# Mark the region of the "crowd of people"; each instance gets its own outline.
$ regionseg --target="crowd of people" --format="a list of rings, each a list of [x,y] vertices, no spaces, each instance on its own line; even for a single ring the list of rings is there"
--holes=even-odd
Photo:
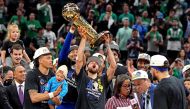
[[[190,0],[90,0],[26,0],[0,0],[0,90],[0,109],[190,109],[190,14]],[[91,47],[88,41],[88,31],[85,27],[79,26],[77,27],[71,22],[66,21],[61,14],[63,5],[71,2],[77,4],[80,10],[80,14],[94,29],[98,33],[102,33],[103,42],[97,46]]]

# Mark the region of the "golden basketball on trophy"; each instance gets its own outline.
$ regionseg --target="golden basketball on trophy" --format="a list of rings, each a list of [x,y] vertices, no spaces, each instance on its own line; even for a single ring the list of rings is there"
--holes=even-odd
[[[80,15],[80,10],[78,6],[76,4],[72,3],[70,3],[66,4],[63,8],[62,12],[62,16],[68,21],[73,23],[74,25],[78,27],[79,26],[80,26],[84,27],[87,31],[87,39],[89,42],[91,47],[97,46],[101,44],[104,41],[102,37],[103,35],[103,33],[98,34],[88,22],[81,16]]]

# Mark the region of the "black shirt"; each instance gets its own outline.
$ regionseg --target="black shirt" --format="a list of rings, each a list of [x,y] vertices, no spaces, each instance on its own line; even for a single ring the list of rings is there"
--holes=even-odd
[[[63,103],[67,102],[72,103],[76,103],[78,95],[76,87],[77,87],[76,80],[75,81],[76,75],[75,68],[74,70],[71,66],[75,63],[73,62],[68,58],[67,59],[60,62],[60,59],[58,62],[58,66],[65,65],[68,67],[68,72],[66,80],[68,84],[68,92],[63,98]]]
[[[6,52],[5,58],[6,57],[10,56],[10,52],[11,48],[14,44],[20,44],[25,50],[24,44],[22,40],[17,40],[16,42],[12,42],[9,40],[7,40],[3,43],[2,50],[5,50]]]
[[[107,79],[107,75],[104,75],[100,77],[95,78],[97,79],[92,79],[88,77],[86,73],[84,68],[82,68],[79,74],[76,78],[78,94],[78,97],[76,105],[76,109],[104,109],[106,101],[106,97],[107,89],[109,85],[109,83]]]
[[[13,109],[9,103],[6,93],[6,91],[2,84],[0,82],[0,109]]]
[[[186,97],[185,90],[184,86],[180,80],[172,76],[171,77],[162,79],[157,86],[154,91],[154,98],[153,109],[185,109],[186,107]]]
[[[49,107],[47,103],[47,101],[44,101],[36,103],[32,103],[30,97],[29,98],[29,93],[28,91],[32,89],[37,90],[39,94],[40,93],[44,93],[45,91],[45,86],[46,86],[49,79],[54,76],[54,73],[50,71],[49,71],[48,75],[44,75],[38,70],[40,69],[34,69],[28,72],[27,73],[25,85],[26,90],[27,98],[25,102],[25,105],[26,109],[49,109]]]

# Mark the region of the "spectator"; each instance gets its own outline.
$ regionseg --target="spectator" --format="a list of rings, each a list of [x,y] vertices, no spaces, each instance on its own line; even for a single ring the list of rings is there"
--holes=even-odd
[[[3,84],[4,86],[8,86],[12,84],[13,78],[13,69],[12,68],[8,66],[4,66],[3,68],[2,66],[2,70]]]
[[[147,31],[149,29],[151,20],[150,21],[149,15],[147,10],[146,10],[142,12],[142,23],[143,25],[146,29]]]
[[[64,65],[63,65],[59,67],[56,72],[54,77],[53,77],[49,80],[45,89],[45,93],[51,92],[55,91],[61,84],[62,89],[58,96],[57,97],[59,101],[60,102],[56,105],[60,105],[63,98],[66,94],[68,91],[68,84],[65,79],[66,79],[68,71],[67,67]],[[55,102],[54,104],[52,100],[50,100],[48,101],[49,107],[51,109],[55,109]]]
[[[44,34],[43,34],[45,38],[46,36],[47,40],[48,38],[49,48],[52,54],[53,58],[57,57],[56,56],[56,50],[55,52],[56,47],[56,43],[57,39],[55,34],[52,30],[52,25],[54,25],[50,22],[47,22],[46,27],[45,31],[44,29]]]
[[[168,70],[169,65],[169,61],[164,56],[160,55],[155,55],[151,57],[150,64],[151,68],[151,72],[154,78],[157,78],[159,82],[157,86],[154,91],[154,96],[153,109],[167,109],[167,108],[171,109],[175,108],[176,109],[186,109],[186,98],[184,86],[181,81],[174,77],[169,75]],[[176,103],[177,101],[177,105]],[[171,98],[173,99],[170,99]]]
[[[166,24],[166,29],[170,29],[168,28],[172,27],[173,20],[176,19],[175,16],[174,16],[176,11],[173,9],[172,8],[169,12],[169,14],[166,18],[165,16]]]
[[[88,15],[86,19],[89,24],[96,30],[97,30],[97,20],[95,14],[95,10],[92,9],[88,11]]]
[[[28,27],[27,32],[27,38],[28,36],[31,40],[32,39],[37,36],[38,30],[40,27],[41,29],[41,25],[39,21],[35,19],[36,17],[35,13],[31,12],[29,16],[29,20],[27,22],[27,29]]]
[[[141,105],[141,109],[153,109],[153,104],[154,94],[154,90],[156,87],[156,85],[152,84],[148,78],[148,75],[146,71],[140,70],[138,70],[132,73],[132,80],[134,83],[135,88],[140,97],[140,101],[139,99]]]
[[[112,11],[112,5],[110,4],[109,3],[106,7],[106,12],[105,12],[100,15],[99,22],[101,23],[102,22],[106,22],[104,23],[108,25],[105,26],[108,26],[99,30],[102,31],[103,31],[107,29],[110,29],[112,25],[115,25],[113,24],[117,22],[117,15],[113,12]],[[101,28],[100,26],[99,28]]]
[[[9,24],[14,24],[18,25],[19,29],[21,30],[20,33],[20,38],[23,39],[25,35],[25,33],[27,29],[27,19],[25,18],[22,10],[18,9],[17,12],[17,14],[11,17],[10,22],[9,20]]]
[[[27,62],[23,60],[23,49],[21,45],[17,44],[16,44],[12,46],[10,50],[10,57],[7,57],[6,60],[6,65],[12,68],[18,66],[16,65],[21,65],[25,67],[26,71],[29,71],[30,69],[27,63],[25,63]]]
[[[6,65],[5,61],[6,57],[10,56],[10,51],[11,47],[15,44],[20,44],[24,49],[24,45],[22,41],[20,40],[19,39],[20,35],[20,31],[17,25],[15,24],[12,24],[8,25],[8,28],[7,37],[4,43],[3,44],[1,52],[1,57],[3,65],[3,66],[7,66]],[[29,63],[31,62],[31,61],[28,56],[25,50],[23,50],[23,54],[24,58],[28,64]]]
[[[118,75],[123,74],[127,74],[128,72],[127,68],[121,63],[120,62],[120,53],[119,46],[115,43],[116,44],[113,43],[109,45],[111,46],[110,47],[114,55],[114,58],[117,64],[117,67],[114,75],[117,77]]]
[[[138,13],[142,13],[143,11],[147,11],[150,5],[148,0],[135,0],[134,7],[135,5],[138,9]]]
[[[146,71],[148,75],[149,80],[151,80],[151,82],[155,82],[153,81],[156,79],[152,78],[152,76],[150,72],[149,65],[150,67],[150,55],[145,53],[141,53],[138,55],[137,64],[137,69],[140,70]]]
[[[127,41],[131,36],[132,30],[129,26],[129,19],[126,17],[122,19],[123,25],[123,27],[119,28],[116,36],[116,41],[119,46],[119,48],[121,55],[121,61],[124,62],[125,62],[127,57],[126,58],[127,51],[126,44],[127,46]]]
[[[44,27],[46,27],[44,26],[48,23],[46,22],[49,22],[53,23],[53,17],[51,5],[50,5],[48,0],[41,0],[41,2],[37,4],[38,16],[39,17],[37,17],[40,22],[43,28]]]
[[[30,50],[31,48],[34,53],[38,48],[43,47],[48,47],[49,45],[47,37],[44,36],[44,29],[43,28],[39,28],[38,31],[37,37],[36,38],[34,37],[31,42],[30,45]]]
[[[189,77],[184,80],[184,85],[187,90],[190,91],[190,78]],[[187,100],[187,109],[190,109],[190,103],[188,99]]]
[[[23,107],[25,102],[26,95],[25,84],[26,72],[25,68],[21,65],[17,65],[19,66],[15,66],[14,70],[13,68],[14,74],[14,80],[13,84],[9,85],[11,86],[6,87],[7,97],[8,95],[9,102],[13,108],[14,109],[22,109],[27,107]]]
[[[45,86],[46,86],[49,79],[54,76],[54,73],[50,70],[53,66],[52,65],[52,58],[51,53],[48,49],[47,47],[42,47],[38,49],[37,49],[35,53],[33,59],[34,57],[34,69],[30,70],[32,71],[27,72],[25,88],[27,96],[26,100],[25,101],[25,107],[27,107],[27,109],[49,109],[49,107],[47,101],[47,100],[52,99],[52,101],[56,104],[58,104],[58,100],[57,97],[61,91],[61,86],[58,87],[56,91],[48,93],[48,94],[43,92],[45,92]]]
[[[4,0],[0,0],[0,24],[6,24],[7,23],[6,19],[7,15],[7,8],[4,2]]]
[[[182,72],[184,78],[186,78],[190,77],[190,65],[187,65],[183,67]]]
[[[186,41],[185,41],[183,45],[184,50],[186,55],[189,60],[190,58],[190,43]],[[189,40],[190,38],[190,37],[188,38]]]
[[[155,55],[160,53],[160,49],[159,51],[160,46],[164,45],[163,44],[163,39],[162,35],[158,32],[158,29],[156,24],[153,24],[150,31],[146,34],[145,39],[149,40],[148,41],[147,49],[147,53],[151,56]]]
[[[85,31],[83,28],[79,28],[79,32],[81,35],[82,39],[81,39],[78,51],[76,65],[76,75],[77,75],[76,79],[77,85],[77,89],[79,93],[79,97],[78,97],[76,105],[76,109],[80,109],[85,108],[83,109],[91,108],[93,109],[104,108],[105,104],[105,94],[109,85],[109,83],[113,77],[116,67],[116,62],[115,62],[113,54],[109,46],[109,37],[107,33],[105,36],[105,40],[107,47],[108,61],[110,65],[107,70],[106,75],[99,77],[97,75],[99,68],[100,68],[101,62],[98,57],[93,57],[93,56],[89,58],[86,64],[86,71],[84,67],[85,65],[83,55],[84,57],[84,51],[86,40]]]
[[[178,54],[178,58],[180,58],[182,62],[182,63],[184,66],[190,64],[190,60],[187,56],[187,54],[186,54],[184,49],[181,49]]]
[[[110,109],[125,108],[137,109],[139,108],[137,103],[139,103],[137,102],[139,101],[134,98],[133,97],[132,90],[132,86],[131,82],[130,77],[125,74],[122,74],[118,76],[116,82],[114,90],[114,96],[113,96],[109,99],[108,100],[106,104],[105,105],[105,109]],[[134,103],[130,103],[132,102],[133,99],[134,101]]]
[[[190,35],[190,12],[188,15],[187,13],[187,18],[184,20],[183,27],[184,34],[184,38],[188,38]]]
[[[183,62],[180,58],[176,58],[174,62],[171,64],[170,69],[170,74],[174,76],[179,79],[182,79],[183,78],[182,71],[183,66],[184,68],[184,63]]]
[[[138,30],[134,28],[132,31],[131,38],[129,38],[127,42],[126,47],[128,51],[127,57],[131,59],[134,59],[132,60],[136,63],[139,53],[143,51],[144,50],[143,46],[143,42],[142,41],[138,36]]]
[[[177,55],[181,48],[181,43],[183,35],[183,32],[181,28],[179,28],[178,20],[174,19],[176,20],[173,20],[173,24],[172,27],[167,30],[167,37],[168,41],[167,46],[167,55],[169,59],[170,64],[171,63],[176,59]]]
[[[23,14],[24,16],[26,11],[24,8],[24,1],[19,1],[18,5],[17,10],[21,10]]]
[[[123,18],[127,17],[129,20],[129,27],[130,27],[134,24],[135,20],[134,16],[131,12],[130,14],[129,5],[126,3],[124,3],[123,6],[123,13],[119,15],[119,18],[118,19],[121,24],[122,24],[123,20],[122,22]]]
[[[6,95],[6,90],[4,86],[3,88],[3,86],[2,82],[3,84],[2,77],[0,74],[0,107],[3,109],[13,109],[10,104]]]

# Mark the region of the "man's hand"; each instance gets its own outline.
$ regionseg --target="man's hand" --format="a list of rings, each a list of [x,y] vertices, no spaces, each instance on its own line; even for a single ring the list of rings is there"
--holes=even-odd
[[[86,39],[87,37],[87,32],[84,27],[80,26],[78,28],[78,32],[82,38]]]
[[[74,33],[74,32],[76,29],[75,25],[71,25],[70,30],[68,30],[72,33]]]
[[[53,92],[54,96],[55,97],[59,95],[59,94],[62,90],[62,84],[56,89],[57,90]]]
[[[110,36],[110,32],[108,31],[104,31],[103,35],[104,41],[105,39],[105,44],[109,44],[111,41]]]

